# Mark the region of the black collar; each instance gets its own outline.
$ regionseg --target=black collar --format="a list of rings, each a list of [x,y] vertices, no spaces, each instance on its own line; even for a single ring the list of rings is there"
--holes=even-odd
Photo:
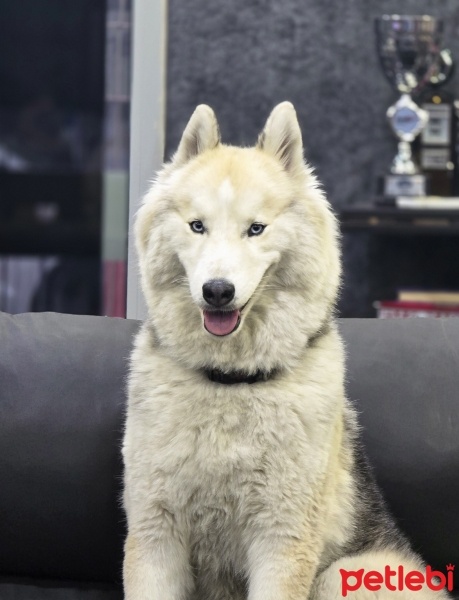
[[[225,372],[218,369],[204,369],[204,373],[211,382],[228,385],[245,383],[250,384],[267,381],[275,376],[278,371],[274,370],[268,371],[257,371],[251,374],[243,371],[237,371]],[[309,340],[307,346],[312,348],[318,340],[329,332],[330,328],[330,321],[328,318],[319,329]]]
[[[204,372],[210,381],[221,384],[229,385],[234,384],[243,384],[241,383],[251,384],[259,382],[266,381],[274,376],[275,371],[266,372],[264,371],[257,371],[251,374],[242,371],[224,372],[218,369],[211,369],[209,370],[205,369]]]

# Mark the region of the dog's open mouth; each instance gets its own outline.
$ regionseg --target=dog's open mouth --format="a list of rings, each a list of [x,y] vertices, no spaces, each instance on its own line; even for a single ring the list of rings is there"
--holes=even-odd
[[[219,336],[225,336],[235,331],[240,324],[241,310],[237,309],[232,311],[214,310],[204,310],[203,313],[205,329],[211,334]]]

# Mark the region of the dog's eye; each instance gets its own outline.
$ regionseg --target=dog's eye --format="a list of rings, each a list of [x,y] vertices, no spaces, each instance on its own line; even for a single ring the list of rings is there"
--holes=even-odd
[[[189,224],[192,231],[196,233],[203,234],[205,231],[204,225],[203,225],[202,221],[196,220],[189,223]]]
[[[264,230],[266,226],[260,223],[253,223],[250,227],[248,231],[248,236],[257,236],[261,234]]]

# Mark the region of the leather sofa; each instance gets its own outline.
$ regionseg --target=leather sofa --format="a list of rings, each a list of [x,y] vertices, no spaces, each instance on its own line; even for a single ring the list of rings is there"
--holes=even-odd
[[[121,319],[41,313],[12,316],[0,313],[0,600],[121,600],[122,543],[125,532],[121,502],[122,466],[120,454],[127,367],[132,338],[140,323]],[[360,410],[365,445],[390,507],[415,548],[422,553],[428,564],[445,572],[445,564],[456,564],[455,581],[459,598],[459,319],[351,320],[340,320],[348,355],[347,391]]]

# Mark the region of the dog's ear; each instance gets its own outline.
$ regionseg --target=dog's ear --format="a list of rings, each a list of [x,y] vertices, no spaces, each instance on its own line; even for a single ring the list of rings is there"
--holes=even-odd
[[[220,134],[217,120],[214,112],[208,105],[200,104],[194,111],[184,131],[176,153],[173,158],[173,163],[178,166],[182,165],[203,152],[207,150],[215,148],[220,142]]]
[[[294,107],[291,103],[286,101],[279,104],[273,109],[269,117],[263,130],[258,139],[257,147],[278,159],[286,170],[293,174],[297,173],[304,169],[303,148],[301,132]]]

